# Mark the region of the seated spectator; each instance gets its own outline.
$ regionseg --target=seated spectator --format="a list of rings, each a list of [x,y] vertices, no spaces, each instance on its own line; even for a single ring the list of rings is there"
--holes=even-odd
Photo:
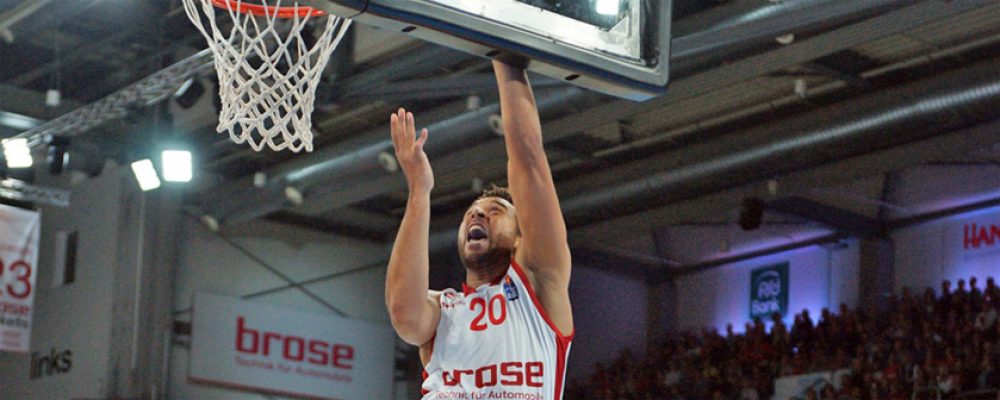
[[[984,302],[980,304],[979,312],[976,317],[974,324],[976,331],[984,332],[990,330],[997,321],[998,313],[996,309],[989,303]]]
[[[948,395],[962,391],[961,381],[961,377],[955,368],[950,368],[946,366],[940,366],[938,372],[937,387],[943,394]]]
[[[992,277],[986,277],[986,287],[980,290],[977,280],[961,281],[953,292],[948,281],[942,282],[942,296],[938,297],[928,288],[921,297],[912,296],[907,288],[892,297],[887,312],[870,314],[841,305],[837,314],[824,309],[818,322],[814,325],[807,310],[795,316],[795,323],[790,329],[783,323],[781,315],[771,315],[769,332],[760,320],[747,322],[745,334],[737,334],[730,324],[723,336],[711,328],[671,335],[641,358],[625,351],[610,368],[598,367],[594,376],[585,384],[572,384],[567,387],[567,398],[634,399],[760,399],[772,397],[777,377],[848,368],[847,373],[837,377],[837,386],[823,387],[807,396],[819,399],[889,399],[930,398],[931,392],[916,393],[918,389],[934,387],[945,393],[945,399],[964,390],[1000,387],[1000,370],[998,366],[1000,331],[1000,293]]]
[[[982,300],[983,294],[977,286],[979,280],[975,276],[971,276],[969,280],[969,291],[970,299],[973,304],[978,306],[978,305]]]
[[[988,355],[983,357],[980,366],[981,372],[978,377],[977,382],[977,389],[983,390],[988,389],[1000,389],[1000,373],[998,373],[997,364],[994,357]]]
[[[895,383],[890,386],[888,398],[891,400],[909,400],[910,398],[906,392],[903,388],[899,383]]]
[[[743,378],[742,383],[739,395],[739,400],[760,400],[760,396],[756,385],[753,380],[748,378]]]
[[[837,395],[835,389],[832,385],[828,384],[823,387],[820,393],[820,400],[837,400]]]

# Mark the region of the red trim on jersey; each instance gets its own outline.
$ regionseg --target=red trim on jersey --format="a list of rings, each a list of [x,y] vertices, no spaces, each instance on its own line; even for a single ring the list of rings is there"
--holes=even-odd
[[[555,388],[553,398],[555,400],[561,400],[563,393],[563,385],[564,385],[568,352],[572,339],[575,334],[575,330],[568,335],[564,335],[552,321],[547,312],[541,304],[529,280],[520,265],[512,259],[512,266],[527,290],[528,294],[537,310],[553,332],[556,334],[556,363]]]
[[[556,368],[554,400],[561,400],[563,393],[566,370],[566,366],[568,359],[568,352],[572,337],[559,337],[556,339],[557,349],[557,353],[556,358],[557,364]]]
[[[531,284],[521,266],[518,265],[516,261],[512,259],[511,265],[525,286],[534,305],[550,328],[556,335],[558,339],[563,340],[567,342],[571,341],[575,333],[575,331],[565,336],[552,321],[547,312],[541,304]]]
[[[422,370],[422,383],[427,381],[426,380],[428,379],[429,375],[426,370]],[[427,394],[431,392],[421,387],[421,396],[427,395]]]
[[[422,370],[421,391],[421,397],[422,397],[430,392],[427,390],[423,389],[423,383],[427,381],[429,375],[426,370],[426,364]],[[435,334],[430,341],[430,347],[427,362],[429,365],[433,357],[434,348],[434,344],[436,339],[436,328],[435,330]]]
[[[476,289],[469,286],[463,281],[462,287],[463,293],[467,296],[471,294],[476,293]],[[504,274],[497,277],[492,281],[490,282],[490,286],[494,286],[500,284],[506,274]]]
[[[462,286],[463,294],[467,296],[472,294],[476,292],[476,290],[465,283],[463,282]]]

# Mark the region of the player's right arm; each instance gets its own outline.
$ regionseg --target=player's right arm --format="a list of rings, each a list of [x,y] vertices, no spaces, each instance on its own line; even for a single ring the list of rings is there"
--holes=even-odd
[[[423,148],[428,136],[427,129],[422,130],[419,139],[416,135],[413,115],[401,108],[390,117],[392,141],[396,156],[407,180],[409,195],[405,211],[389,261],[386,283],[386,302],[394,329],[403,340],[414,345],[423,345],[433,339],[440,316],[440,305],[429,293],[429,240],[430,218],[430,194],[434,184],[433,172]]]

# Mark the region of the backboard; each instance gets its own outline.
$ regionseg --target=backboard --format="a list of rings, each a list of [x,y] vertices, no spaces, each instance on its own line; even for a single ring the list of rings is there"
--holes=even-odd
[[[520,63],[530,70],[580,86],[620,97],[636,100],[644,100],[665,92],[669,74],[670,16],[671,0],[304,0],[305,4],[372,26],[399,31],[417,38],[485,57],[498,57],[508,62]]]

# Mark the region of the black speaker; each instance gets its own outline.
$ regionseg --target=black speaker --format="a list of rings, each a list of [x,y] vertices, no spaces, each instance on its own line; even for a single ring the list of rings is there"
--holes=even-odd
[[[0,148],[0,180],[6,179],[8,176],[8,171],[7,162],[4,154],[2,150],[2,148]]]
[[[174,96],[178,105],[185,109],[192,108],[206,91],[202,83],[196,78],[192,78],[178,89]]]
[[[743,200],[739,218],[739,225],[743,230],[748,231],[758,229],[761,225],[765,203],[762,199],[750,197]]]
[[[53,175],[58,175],[62,173],[67,161],[67,153],[68,139],[61,137],[54,137],[49,144],[47,151],[47,160],[49,173]]]

